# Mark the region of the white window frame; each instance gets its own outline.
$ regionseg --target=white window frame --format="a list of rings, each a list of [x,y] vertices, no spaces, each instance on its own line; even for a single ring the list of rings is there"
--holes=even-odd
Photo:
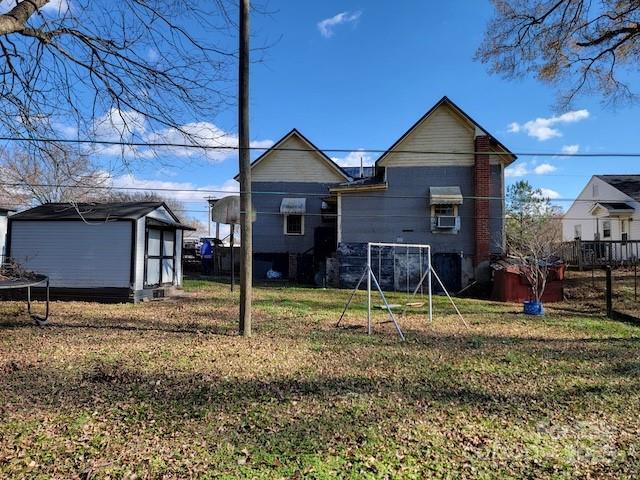
[[[453,218],[459,219],[459,205],[455,204],[434,204],[430,206],[431,222],[432,227],[431,229],[432,233],[445,234],[456,234],[460,231],[459,227],[448,229],[442,229],[434,228],[434,222],[437,222],[436,207],[447,206],[453,208]],[[455,220],[458,225],[460,220]]]
[[[611,239],[612,237],[612,224],[611,220],[602,220],[602,238],[605,239]],[[608,228],[609,234],[607,235],[606,236],[605,232],[607,229],[605,226],[608,222]]]
[[[284,235],[291,236],[303,236],[305,231],[305,218],[304,214],[285,214],[283,222],[283,231]],[[289,216],[299,216],[301,220],[301,233],[295,232],[288,232],[288,220]]]

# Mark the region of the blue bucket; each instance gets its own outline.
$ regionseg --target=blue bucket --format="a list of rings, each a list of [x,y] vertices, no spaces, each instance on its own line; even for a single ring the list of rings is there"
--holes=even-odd
[[[529,315],[534,315],[538,316],[540,315],[544,315],[544,310],[542,302],[531,300],[532,301],[527,301],[523,303],[523,308],[524,314]]]

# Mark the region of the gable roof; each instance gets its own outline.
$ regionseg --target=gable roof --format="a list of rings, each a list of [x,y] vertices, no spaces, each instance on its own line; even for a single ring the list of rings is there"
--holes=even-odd
[[[163,207],[175,221],[176,226],[182,225],[179,220],[167,206],[164,202],[111,202],[107,203],[47,203],[10,216],[11,221],[18,220],[81,220],[94,221],[117,220],[136,220],[159,208]]]
[[[511,163],[517,159],[517,156],[508,149],[477,122],[459,107],[451,100],[446,96],[444,96],[435,104],[421,117],[376,160],[375,164],[378,165],[381,160],[389,154],[424,121],[428,118],[442,105],[446,105],[453,109],[457,113],[474,126],[487,134],[490,138],[490,142],[506,152],[510,158],[507,164]]]
[[[350,177],[345,170],[336,163],[295,128],[294,128],[286,134],[272,146],[251,163],[251,170],[271,153],[275,151],[286,141],[293,136],[297,136],[301,140],[308,145],[309,149],[310,150],[320,155],[323,161],[325,161],[330,168],[347,180],[350,180]],[[239,172],[234,178],[235,180],[239,180]]]
[[[633,199],[640,202],[640,175],[596,175],[596,177],[612,186]]]

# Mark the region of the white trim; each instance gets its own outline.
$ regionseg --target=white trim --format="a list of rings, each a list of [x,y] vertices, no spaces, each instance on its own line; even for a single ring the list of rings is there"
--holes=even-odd
[[[459,205],[453,204],[432,204],[430,207],[430,221],[431,233],[440,234],[458,234],[460,230],[459,209]],[[455,227],[449,229],[441,228],[437,228],[437,218],[440,217],[435,214],[435,208],[447,205],[453,207],[453,216],[456,220],[455,221]]]
[[[305,216],[301,214],[287,214],[283,215],[283,234],[287,236],[304,236],[305,232]],[[288,217],[290,216],[297,216],[301,217],[301,233],[291,233],[287,231],[288,225]]]

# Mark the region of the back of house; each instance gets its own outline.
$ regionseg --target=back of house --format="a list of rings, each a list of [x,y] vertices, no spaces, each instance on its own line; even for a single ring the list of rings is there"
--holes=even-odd
[[[563,217],[563,240],[568,241],[576,239],[587,241],[599,240],[610,241],[621,241],[640,240],[640,175],[596,175],[592,177]]]
[[[444,97],[403,134],[376,162],[373,168],[342,169],[296,130],[290,132],[252,164],[253,199],[257,217],[254,226],[254,275],[262,279],[268,269],[275,269],[296,280],[330,276],[334,267],[339,286],[350,287],[356,283],[364,268],[367,242],[414,243],[431,245],[434,265],[449,288],[456,292],[473,280],[486,277],[491,253],[502,253],[504,240],[504,168],[516,159],[514,155],[448,98]],[[401,275],[394,265],[382,280],[387,288],[399,288]]]

